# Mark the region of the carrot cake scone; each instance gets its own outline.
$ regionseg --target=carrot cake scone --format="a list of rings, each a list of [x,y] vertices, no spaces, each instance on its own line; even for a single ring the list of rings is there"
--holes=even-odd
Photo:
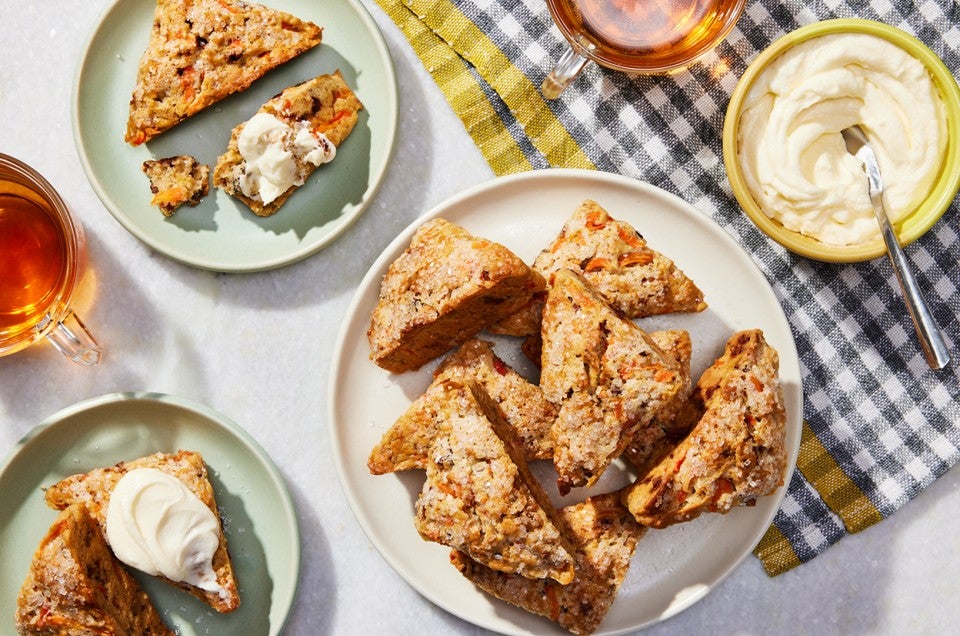
[[[747,504],[776,490],[783,482],[786,465],[785,433],[786,417],[780,380],[778,353],[765,340],[760,329],[735,333],[728,341],[724,353],[700,378],[693,397],[704,406],[704,415],[681,443],[636,483],[624,489],[623,500],[639,523],[647,526],[662,527],[694,518],[705,512],[726,513],[736,506]]]
[[[150,189],[153,195],[150,203],[157,206],[166,217],[170,216],[182,205],[196,206],[209,192],[209,166],[201,164],[192,156],[182,155],[144,161],[141,169],[150,180]]]
[[[123,511],[113,504],[117,490],[123,486],[122,494],[137,493],[126,488],[134,473],[150,489],[142,492],[168,493],[166,481],[173,477],[174,494],[179,496],[183,493],[198,500],[195,504],[211,516],[204,519],[203,544],[194,547],[205,549],[193,555],[197,560],[187,569],[190,576],[185,580],[174,580],[159,572],[149,572],[205,602],[218,612],[231,612],[239,606],[240,597],[213,491],[202,456],[195,452],[182,450],[174,454],[159,453],[68,477],[46,489],[45,500],[53,509],[63,509],[75,503],[85,504],[90,510],[115,554],[120,546],[114,545],[111,536],[111,515]],[[202,559],[204,551],[209,551],[209,562]],[[125,507],[130,502],[124,495],[122,503]],[[116,527],[120,530],[129,530],[124,524]],[[144,569],[140,564],[127,562],[132,566]],[[115,535],[125,539],[124,533]]]
[[[676,312],[699,312],[706,308],[703,294],[693,281],[666,256],[651,248],[637,230],[627,223],[616,219],[593,200],[585,200],[574,212],[553,242],[537,256],[532,266],[551,285],[556,272],[562,269],[572,270],[582,275],[609,305],[629,319]],[[518,336],[534,335],[538,332],[544,297],[540,295],[521,311],[494,326],[495,332]]]
[[[30,569],[18,595],[15,622],[17,633],[23,636],[87,636],[93,634],[160,636],[173,636],[174,632],[165,625],[149,598],[136,581],[112,555],[98,524],[84,504],[74,504],[64,509],[50,527],[33,556]]]
[[[381,284],[378,303],[372,314],[368,335],[372,360],[380,367],[395,373],[413,370],[473,337],[483,328],[514,312],[528,301],[532,295],[544,289],[544,281],[504,245],[472,235],[465,229],[447,220],[439,218],[425,222],[416,232],[406,250],[389,266]]]
[[[538,386],[530,383],[495,354],[489,342],[473,338],[449,355],[434,371],[434,380],[428,388],[384,434],[368,458],[368,468],[373,475],[415,468],[425,468],[430,445],[442,425],[450,384],[444,381],[449,379],[462,383],[477,382],[498,405],[506,421],[516,435],[527,460],[552,458],[550,428],[556,416],[556,407],[546,399]]]
[[[562,508],[559,512],[575,546],[575,577],[569,585],[561,585],[550,579],[531,579],[491,569],[478,563],[465,554],[455,550],[450,555],[451,561],[464,576],[495,597],[531,612],[548,618],[574,634],[591,634],[597,630],[615,599],[620,586],[626,576],[637,544],[645,531],[621,504],[618,492],[591,497],[580,503]]]
[[[227,150],[219,157],[214,170],[214,185],[245,203],[257,215],[263,217],[273,215],[318,167],[333,160],[339,147],[355,127],[362,104],[338,72],[322,75],[286,89],[265,103],[250,120],[233,128]]]
[[[592,486],[609,464],[629,446],[643,427],[649,426],[658,412],[671,405],[687,381],[676,359],[663,352],[645,332],[633,322],[622,317],[605,302],[580,275],[570,270],[560,270],[556,273],[544,308],[542,326],[543,342],[540,386],[547,398],[559,406],[559,413],[552,429],[554,456],[560,493],[565,494],[573,487]]]
[[[281,11],[243,0],[157,0],[149,43],[139,63],[136,80],[131,99],[125,141],[133,145],[142,144],[231,94],[245,89],[270,70],[319,44],[322,37],[322,28]]]
[[[573,549],[563,534],[559,516],[539,484],[529,471],[512,431],[503,419],[495,403],[475,385],[467,386],[448,380],[451,385],[444,430],[437,434],[430,448],[426,470],[426,480],[415,507],[415,526],[425,540],[434,541],[464,552],[476,561],[498,571],[511,572],[530,578],[551,578],[563,584],[569,583],[574,577]]]

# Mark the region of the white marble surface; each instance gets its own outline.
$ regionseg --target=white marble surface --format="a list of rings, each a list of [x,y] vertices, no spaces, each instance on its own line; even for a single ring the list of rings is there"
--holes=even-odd
[[[395,61],[400,87],[400,128],[394,163],[373,206],[335,244],[299,263],[263,274],[225,275],[192,269],[151,251],[121,227],[99,202],[84,176],[75,149],[69,118],[73,76],[83,45],[108,0],[27,0],[0,3],[0,150],[30,163],[52,181],[86,226],[96,297],[81,312],[106,351],[102,364],[91,369],[74,366],[45,343],[0,361],[0,455],[7,455],[20,437],[49,415],[77,401],[115,391],[144,390],[171,393],[209,405],[245,427],[270,454],[288,481],[301,522],[303,561],[299,595],[288,624],[288,634],[473,634],[481,631],[426,602],[384,563],[357,525],[338,484],[329,441],[325,401],[329,364],[339,324],[358,282],[384,246],[416,216],[448,196],[491,177],[491,172],[401,34],[371,0],[364,0],[383,31]],[[770,580],[752,556],[699,604],[652,628],[647,633],[949,633],[960,623],[960,605],[951,601],[959,594],[960,474],[953,470],[889,520],[844,540],[811,563]]]

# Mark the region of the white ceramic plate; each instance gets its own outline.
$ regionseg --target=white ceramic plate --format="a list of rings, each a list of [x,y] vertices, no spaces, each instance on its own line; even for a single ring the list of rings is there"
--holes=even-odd
[[[423,471],[372,477],[365,466],[368,455],[383,433],[430,383],[432,367],[396,376],[377,368],[368,358],[366,331],[385,269],[408,245],[414,231],[428,218],[445,217],[477,235],[503,243],[528,263],[554,238],[575,208],[586,198],[594,199],[615,217],[632,223],[654,248],[671,257],[704,291],[709,307],[704,313],[664,316],[638,321],[649,330],[676,326],[689,330],[693,343],[692,371],[696,378],[722,352],[725,341],[737,330],[760,327],[779,353],[788,419],[789,478],[794,468],[800,439],[802,399],[799,363],[789,324],[770,286],[747,254],[714,222],[678,198],[646,184],[622,176],[578,170],[544,170],[494,180],[448,200],[427,213],[398,236],[367,273],[350,308],[334,354],[329,395],[331,432],[342,485],[360,525],[385,559],[422,595],[446,610],[479,626],[509,634],[563,633],[552,623],[489,597],[467,581],[448,563],[448,548],[421,540],[413,525],[413,505],[423,483]],[[729,574],[755,547],[771,523],[784,492],[784,487],[753,507],[737,509],[726,515],[706,515],[690,523],[647,533],[638,546],[630,571],[599,633],[620,634],[662,620],[695,603]],[[519,370],[525,367],[516,339],[495,339],[498,354]],[[592,492],[606,492],[626,484],[628,477],[621,465],[609,469]],[[548,493],[557,493],[548,469],[537,467]],[[554,502],[563,505],[582,499],[587,493],[580,490]]]
[[[117,0],[104,14],[87,44],[74,86],[73,119],[75,140],[87,176],[104,205],[128,231],[154,249],[178,261],[201,268],[231,272],[254,271],[279,267],[313,254],[334,240],[365,210],[379,187],[394,147],[398,112],[396,78],[389,53],[378,27],[358,0],[267,0],[267,5],[313,22],[324,28],[322,44],[264,75],[247,90],[223,100],[140,147],[131,147],[123,139],[138,63],[149,39],[155,4],[153,0]],[[211,168],[227,146],[232,127],[250,118],[263,103],[288,86],[339,69],[364,104],[357,127],[339,149],[335,161],[320,167],[275,215],[265,218],[257,217],[243,204],[213,186],[209,195],[196,207],[183,206],[169,219],[150,203],[149,181],[140,169],[143,160],[190,153]]]
[[[160,451],[194,450],[203,454],[223,522],[239,586],[241,606],[230,614],[218,614],[197,599],[154,578],[134,572],[167,623],[181,636],[212,634],[240,634],[260,636],[281,634],[296,595],[300,570],[300,535],[298,521],[289,493],[275,465],[252,437],[230,420],[206,407],[172,396],[148,393],[117,393],[81,402],[48,418],[24,438],[0,470],[0,608],[0,617],[11,626],[18,592],[26,576],[32,556],[57,513],[45,504],[42,489],[65,477]]]

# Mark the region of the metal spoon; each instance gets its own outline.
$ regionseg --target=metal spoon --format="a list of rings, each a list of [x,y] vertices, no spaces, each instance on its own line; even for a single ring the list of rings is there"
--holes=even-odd
[[[929,366],[933,369],[941,369],[950,362],[950,352],[944,337],[925,302],[887,214],[882,199],[883,185],[876,157],[862,129],[855,125],[841,131],[848,152],[863,162],[868,181],[869,193],[890,260],[902,291],[908,310]]]

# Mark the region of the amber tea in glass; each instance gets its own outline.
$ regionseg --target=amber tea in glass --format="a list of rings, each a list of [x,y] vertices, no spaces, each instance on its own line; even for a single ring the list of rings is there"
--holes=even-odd
[[[743,10],[745,0],[547,0],[552,17],[569,44],[568,50],[543,84],[543,94],[550,99],[556,98],[590,59],[609,68],[635,73],[653,73],[669,71],[689,64],[716,46],[734,26]]]
[[[100,360],[100,348],[71,309],[70,303],[80,283],[85,260],[85,242],[82,228],[72,216],[61,198],[45,179],[28,166],[9,156],[0,154],[0,356],[20,350],[45,337],[63,353],[80,364],[94,364]]]

